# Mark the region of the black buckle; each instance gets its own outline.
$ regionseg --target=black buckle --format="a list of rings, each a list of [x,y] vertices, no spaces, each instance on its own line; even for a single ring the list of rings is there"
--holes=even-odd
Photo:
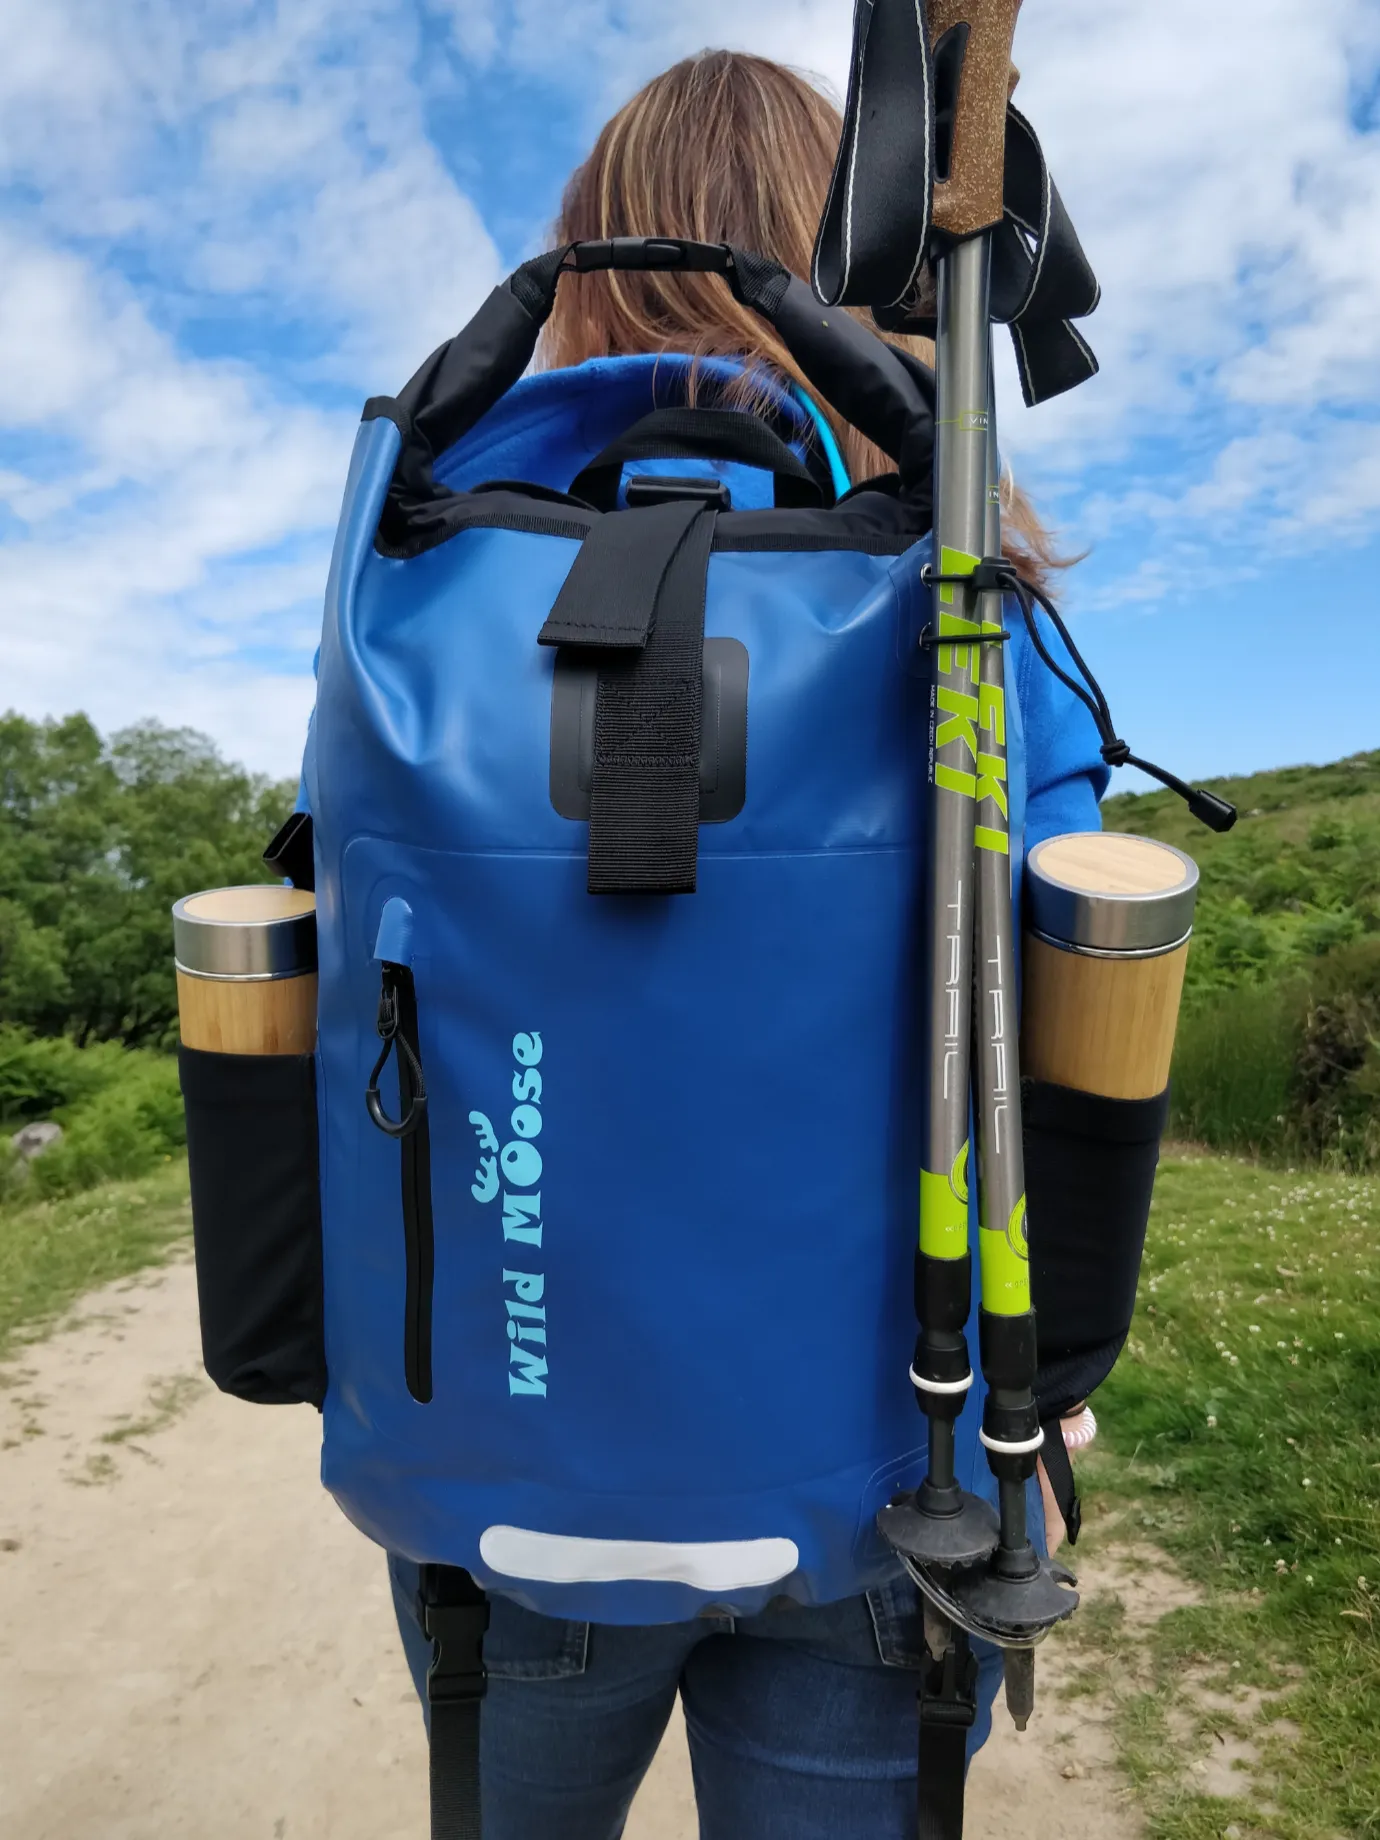
[[[667,503],[675,503],[698,500],[722,512],[731,511],[731,495],[729,489],[720,479],[710,476],[650,476],[640,475],[629,479],[626,489],[627,508],[631,509]]]
[[[918,1694],[920,1719],[924,1724],[949,1728],[969,1729],[975,1723],[977,1709],[976,1688],[979,1664],[962,1632],[955,1632],[955,1638],[938,1662],[931,1660],[924,1670],[921,1687]]]
[[[487,1679],[483,1656],[483,1640],[491,1618],[488,1600],[467,1573],[451,1567],[422,1566],[419,1598],[422,1627],[435,1646],[427,1675],[428,1703],[433,1705],[475,1701],[485,1696]]]

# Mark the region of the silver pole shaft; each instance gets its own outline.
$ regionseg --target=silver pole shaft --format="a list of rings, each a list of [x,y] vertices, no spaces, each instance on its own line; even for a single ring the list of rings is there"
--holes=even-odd
[[[1012,897],[1004,644],[996,643],[981,647],[976,813],[977,939],[976,1013],[978,1153],[983,1307],[1001,1315],[1022,1315],[1030,1309],[1018,1052],[1019,1020]],[[989,396],[984,554],[1001,554],[1001,525],[994,389]],[[998,590],[979,596],[983,623],[1001,630],[1004,599]]]
[[[935,676],[930,718],[930,901],[927,964],[928,1097],[920,1207],[920,1250],[937,1259],[958,1259],[967,1253],[972,960],[975,912],[974,835],[978,767],[979,647],[957,641],[978,631],[978,597],[966,584],[956,583],[934,589]],[[986,535],[990,356],[989,329],[990,245],[986,234],[959,244],[938,263],[937,396],[935,459],[935,572],[941,575],[967,573],[984,553]]]

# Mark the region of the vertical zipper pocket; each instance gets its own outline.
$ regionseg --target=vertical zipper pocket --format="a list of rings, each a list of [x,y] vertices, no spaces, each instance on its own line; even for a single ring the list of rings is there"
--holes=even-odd
[[[432,1344],[434,1245],[428,1100],[420,1049],[415,981],[409,965],[383,958],[377,1028],[382,1045],[366,1091],[366,1107],[375,1126],[399,1143],[401,1200],[406,1270],[404,1325],[404,1373],[409,1392],[418,1403],[428,1404],[433,1397]],[[396,1119],[387,1113],[378,1084],[389,1058],[395,1058],[400,1109]],[[390,909],[405,909],[405,903],[391,900],[386,906],[375,956],[380,956],[390,931]],[[406,934],[410,936],[410,910],[406,912]]]

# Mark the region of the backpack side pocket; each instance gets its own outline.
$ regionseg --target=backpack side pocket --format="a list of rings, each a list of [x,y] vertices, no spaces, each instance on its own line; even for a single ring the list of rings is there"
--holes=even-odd
[[[1131,1326],[1160,1144],[1168,1115],[1168,1091],[1146,1100],[1120,1100],[1037,1081],[1022,1081],[1031,1284],[1037,1323],[1039,1369],[1036,1390],[1042,1420],[1064,1413],[1104,1381],[1117,1360]]]
[[[326,1394],[318,1131],[315,1055],[236,1055],[205,1052],[183,1046],[178,1057],[186,1112],[196,1266],[204,1364],[222,1391],[256,1403],[322,1403]]]

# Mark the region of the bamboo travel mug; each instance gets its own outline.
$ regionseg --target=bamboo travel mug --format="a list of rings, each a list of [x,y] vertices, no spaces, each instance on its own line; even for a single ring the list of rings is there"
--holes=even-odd
[[[188,1048],[216,1053],[244,1055],[300,1055],[314,1051],[317,1028],[317,972],[315,894],[284,885],[247,885],[200,892],[180,899],[172,909],[181,1039]]]
[[[1155,1098],[1167,1088],[1199,877],[1195,863],[1181,851],[1156,840],[1117,832],[1059,835],[1036,844],[1026,860],[1022,1071],[1038,1081],[1122,1100]]]

